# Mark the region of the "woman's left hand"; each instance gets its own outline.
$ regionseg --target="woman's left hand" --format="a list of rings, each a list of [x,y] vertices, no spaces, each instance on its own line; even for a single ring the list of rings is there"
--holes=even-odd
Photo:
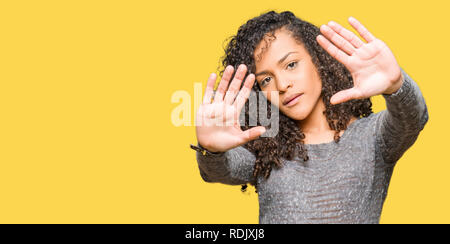
[[[331,21],[326,25],[321,26],[320,30],[323,35],[317,35],[317,41],[329,54],[344,65],[350,72],[353,78],[354,87],[338,92],[330,98],[330,103],[336,104],[348,101],[354,99],[362,99],[381,94],[392,94],[400,88],[403,82],[401,71],[399,66],[392,52],[384,42],[374,37],[359,21],[350,16],[349,22],[368,43],[365,43],[353,33],[335,22]]]

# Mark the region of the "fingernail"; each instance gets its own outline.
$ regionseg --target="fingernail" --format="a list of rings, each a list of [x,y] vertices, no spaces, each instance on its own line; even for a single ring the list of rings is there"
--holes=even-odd
[[[325,32],[331,30],[330,27],[331,26],[326,25],[322,25],[320,29],[321,29],[321,31]]]

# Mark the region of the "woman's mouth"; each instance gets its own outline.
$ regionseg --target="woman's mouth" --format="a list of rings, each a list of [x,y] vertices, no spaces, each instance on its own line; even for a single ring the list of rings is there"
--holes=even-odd
[[[299,93],[301,94],[296,94],[294,95],[290,98],[286,99],[284,103],[283,103],[286,107],[290,107],[298,103],[298,102],[300,98],[303,94],[304,93]]]

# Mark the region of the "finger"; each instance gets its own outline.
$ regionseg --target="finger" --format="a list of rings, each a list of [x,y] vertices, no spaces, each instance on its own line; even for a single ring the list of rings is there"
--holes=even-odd
[[[339,48],[345,52],[346,54],[351,55],[355,52],[355,47],[348,41],[334,31],[333,29],[326,25],[321,25],[320,30],[324,35],[326,37],[330,40]]]
[[[333,21],[330,21],[328,24],[329,28],[330,27],[337,33],[345,39],[356,48],[362,47],[361,46],[365,43],[357,37],[354,33],[343,27],[339,24]]]
[[[234,71],[234,67],[230,65],[228,66],[227,66],[224,72],[221,80],[218,87],[216,92],[214,96],[214,102],[212,103],[218,103],[223,102],[223,98],[226,91],[228,87],[229,81],[231,78]]]
[[[247,66],[243,64],[240,64],[235,74],[233,80],[230,85],[228,91],[227,91],[225,96],[224,101],[226,104],[233,104],[234,100],[235,99],[247,71]]]
[[[356,89],[352,88],[341,91],[340,91],[332,96],[330,99],[330,103],[334,105],[337,104],[341,103],[354,99],[358,99],[360,98],[360,94]]]
[[[241,110],[244,105],[250,94],[255,81],[255,75],[253,74],[249,74],[251,75],[248,75],[244,83],[244,85],[239,92],[236,98],[234,105],[235,105],[238,112],[240,113]]]
[[[349,56],[345,53],[339,49],[335,46],[323,36],[322,35],[318,35],[317,38],[318,43],[333,57],[337,60],[343,64],[347,67],[349,63],[348,64],[348,60]]]
[[[356,29],[362,38],[363,37],[367,42],[371,42],[376,39],[360,22],[353,17],[349,17],[348,21],[352,26],[352,27]]]
[[[259,137],[266,131],[265,127],[261,126],[257,126],[242,132],[241,137],[241,138],[244,144],[245,143],[258,138]]]
[[[210,104],[211,102],[212,97],[214,93],[214,87],[217,76],[215,73],[212,73],[209,77],[206,87],[205,93],[203,101],[203,104]]]

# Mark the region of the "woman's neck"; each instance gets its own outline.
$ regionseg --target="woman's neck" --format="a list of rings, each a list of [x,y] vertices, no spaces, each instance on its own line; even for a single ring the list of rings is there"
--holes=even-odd
[[[311,144],[328,143],[334,141],[334,135],[335,131],[330,128],[328,123],[326,117],[323,112],[324,112],[326,108],[321,98],[319,98],[317,103],[315,107],[308,117],[303,120],[297,122],[305,136],[304,143],[307,144]],[[347,126],[347,127],[357,119],[356,117],[352,116]],[[341,130],[339,135],[342,136],[345,130]]]
[[[317,104],[316,104],[311,112],[308,116],[308,117],[303,120],[298,121],[298,124],[302,131],[302,132],[312,134],[326,132],[330,131],[331,129],[329,126],[325,116],[323,113],[324,112],[326,108],[324,103],[323,102],[321,96],[318,100]]]

